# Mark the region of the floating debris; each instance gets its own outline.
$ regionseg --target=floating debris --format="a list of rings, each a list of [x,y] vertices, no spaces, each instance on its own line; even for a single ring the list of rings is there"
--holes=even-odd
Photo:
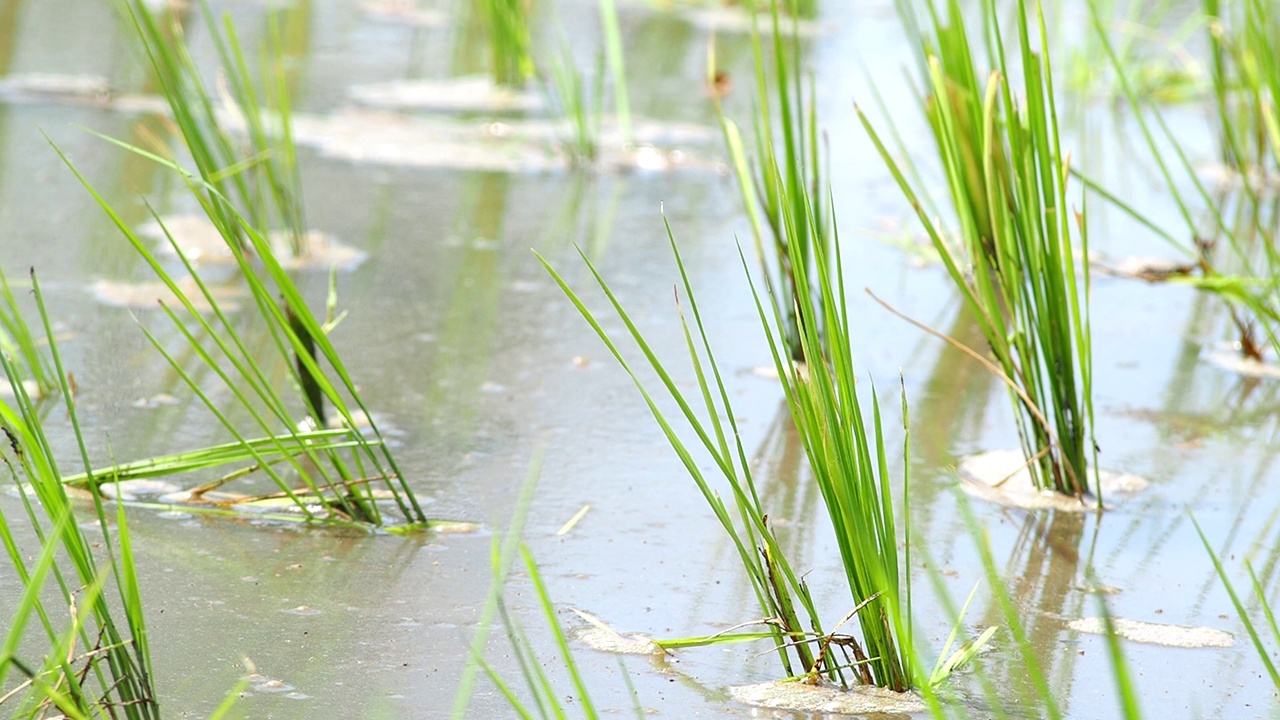
[[[958,468],[963,489],[971,495],[1006,506],[1028,509],[1053,509],[1071,512],[1084,512],[1093,510],[1096,506],[1093,495],[1086,494],[1084,501],[1052,490],[1041,490],[1035,487],[1024,456],[1019,450],[996,450],[963,458]],[[1090,468],[1090,487],[1101,488],[1102,497],[1108,502],[1133,495],[1147,488],[1150,482],[1140,476]]]
[[[140,309],[156,309],[161,302],[170,307],[176,308],[181,306],[181,299],[161,281],[134,283],[100,280],[89,287],[97,301],[113,306]],[[192,305],[199,312],[211,312],[212,307],[194,280],[188,277],[176,280],[177,289]],[[236,300],[245,297],[245,291],[240,287],[206,286],[213,298],[223,311],[235,311],[239,306]]]
[[[848,690],[844,690],[825,684],[813,684],[791,681],[787,682],[769,682],[743,686],[733,686],[729,688],[730,696],[738,702],[764,708],[812,713],[855,715],[871,713],[921,713],[928,709],[919,696],[913,693],[900,693],[872,686],[857,686]]]
[[[664,654],[664,650],[646,636],[637,634],[624,636],[593,615],[575,608],[570,609],[591,626],[579,631],[577,636],[580,641],[594,649],[618,654],[657,655]]]
[[[1173,278],[1187,276],[1194,272],[1198,266],[1195,262],[1179,261],[1163,258],[1138,257],[1128,257],[1110,263],[1091,258],[1090,265],[1092,269],[1102,274],[1138,279],[1153,283],[1168,281]]]
[[[313,147],[325,156],[357,162],[402,166],[514,172],[547,172],[564,170],[571,160],[557,150],[569,131],[563,122],[545,119],[511,120],[500,122],[466,120],[449,117],[416,117],[373,109],[345,109],[326,116],[295,114],[291,119],[296,143]],[[611,124],[600,137],[600,158],[594,167],[602,170],[619,171],[637,170],[666,171],[678,168],[722,171],[722,163],[696,157],[683,150],[663,150],[659,147],[709,145],[720,139],[717,130],[705,125],[634,120],[631,139],[627,143]],[[228,125],[241,123],[229,112]]]
[[[110,93],[110,82],[104,77],[92,75],[77,75],[46,73],[20,73],[0,77],[0,101],[11,102],[46,102],[50,101],[71,102],[85,102],[97,104],[104,102]]]
[[[44,392],[36,381],[28,379],[23,379],[20,384],[23,390],[32,400],[37,400],[44,397]],[[14,389],[10,382],[2,376],[0,376],[0,397],[11,398],[15,397]]]
[[[1280,366],[1273,362],[1261,361],[1242,355],[1237,346],[1212,348],[1205,356],[1206,361],[1223,369],[1246,377],[1259,378],[1280,378]]]
[[[181,487],[171,482],[152,479],[136,479],[117,482],[105,481],[98,486],[100,494],[107,498],[131,501],[137,500],[139,496],[155,497],[168,495],[179,491]]]
[[[422,28],[445,27],[448,22],[448,15],[442,11],[419,8],[414,0],[374,0],[360,4],[361,11],[371,18],[382,21],[399,23]]]
[[[1168,647],[1199,648],[1208,647],[1227,648],[1234,646],[1234,636],[1226,631],[1207,627],[1191,627],[1178,625],[1154,623],[1113,617],[1112,622],[1116,635],[1134,642],[1159,645]],[[1099,617],[1086,617],[1068,622],[1068,627],[1078,632],[1094,634],[1107,634],[1104,619]]]
[[[708,30],[723,33],[751,33],[756,27],[762,35],[773,34],[773,21],[767,14],[760,17],[758,22],[753,21],[752,12],[744,6],[725,5],[720,7],[686,8],[679,11],[679,16],[692,25]],[[831,28],[812,20],[779,17],[778,27],[780,34],[784,36],[812,38],[827,33]]]
[[[306,605],[300,605],[293,608],[282,610],[282,612],[289,614],[306,617],[319,615],[323,612],[319,610]]]
[[[181,400],[173,395],[162,392],[150,397],[140,397],[130,405],[135,408],[146,409],[150,409],[165,406],[170,406],[180,404]]]
[[[497,85],[489,76],[468,76],[437,80],[397,80],[380,83],[352,86],[349,91],[351,98],[361,105],[387,110],[423,110],[453,112],[495,113],[534,113],[542,111],[544,104],[540,95],[527,91],[521,91]]]
[[[767,379],[777,381],[781,380],[776,365],[753,367],[748,372],[753,375]],[[792,364],[797,373],[801,381],[806,382],[809,380],[809,372],[806,363],[792,360]]]
[[[230,264],[236,261],[224,238],[213,223],[204,215],[175,215],[161,218],[160,222],[152,221],[139,228],[140,233],[161,241],[160,252],[172,256],[173,248],[166,238],[165,230],[174,238],[184,256],[194,264]],[[343,244],[325,233],[313,230],[307,232],[301,243],[302,253],[293,253],[291,234],[284,231],[274,231],[268,237],[274,257],[287,269],[326,269],[333,267],[346,271],[354,269],[366,259],[368,254]]]

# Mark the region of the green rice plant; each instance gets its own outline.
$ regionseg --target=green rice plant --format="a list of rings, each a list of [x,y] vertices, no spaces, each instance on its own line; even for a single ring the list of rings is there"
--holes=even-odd
[[[736,418],[706,334],[706,329],[669,224],[667,230],[692,322],[680,305],[681,324],[707,420],[701,417],[658,358],[591,262],[582,254],[587,267],[683,417],[715,464],[733,499],[732,507],[714,490],[693,455],[629,363],[578,294],[545,259],[539,259],[637,385],[653,415],[737,549],[787,675],[812,675],[906,690],[918,683],[911,660],[910,583],[899,563],[897,528],[878,400],[873,395],[870,421],[866,420],[859,400],[838,242],[832,257],[820,245],[814,253],[814,278],[802,266],[795,268],[797,282],[817,287],[817,297],[801,292],[796,310],[804,332],[800,338],[806,357],[823,357],[828,361],[801,366],[792,363],[778,301],[756,295],[757,310],[796,426],[835,530],[862,639],[844,645],[848,656],[843,662],[835,658],[830,635],[824,634],[806,584],[793,573],[768,524],[737,429]],[[781,217],[785,242],[801,236],[800,224],[788,199]],[[782,169],[773,164],[767,179],[781,198],[787,193]],[[814,319],[820,305],[831,322],[826,333],[820,333]],[[803,187],[800,206],[810,227],[815,219]],[[788,653],[794,653],[800,665],[798,674]],[[725,642],[741,639],[730,633],[719,638]]]
[[[616,121],[623,144],[628,145],[631,141],[631,120],[624,59],[624,54],[618,17],[614,0],[599,0],[599,10],[604,41],[604,52],[612,85]]]
[[[567,717],[568,708],[563,693],[557,691],[519,621],[507,611],[505,604],[500,601],[498,607],[510,641],[512,652],[520,668],[525,687],[532,698],[532,707],[523,701],[497,670],[482,657],[475,659],[519,717],[529,720],[536,717],[547,719]],[[559,658],[573,685],[573,704],[585,718],[594,719],[600,715],[595,706],[581,674],[535,561],[528,547],[521,542],[519,550],[548,626],[552,632]],[[495,583],[500,574],[495,567]],[[637,717],[645,717],[642,711]],[[495,551],[494,558],[500,557]]]
[[[1222,161],[1229,167],[1242,174],[1247,184],[1265,184],[1274,180],[1275,173],[1280,172],[1280,118],[1275,104],[1280,101],[1280,9],[1265,0],[1204,0],[1203,9],[1207,22],[1211,59],[1213,93],[1219,126]]]
[[[123,507],[117,507],[114,532],[102,502],[95,497],[94,508],[106,559],[104,568],[97,538],[90,540],[77,522],[59,467],[32,401],[22,382],[22,371],[7,354],[0,354],[0,362],[16,399],[13,405],[0,401],[0,429],[6,434],[4,462],[17,489],[31,527],[41,548],[34,562],[13,531],[18,522],[0,512],[0,541],[25,591],[14,609],[0,655],[0,686],[14,689],[0,700],[14,703],[10,717],[45,717],[55,709],[65,717],[150,719],[158,716],[146,627]],[[75,404],[34,274],[33,291],[61,392],[86,471],[89,467],[84,438],[77,419]],[[28,659],[19,645],[32,622],[44,632],[48,650],[37,663]],[[61,602],[55,603],[45,590],[51,577],[55,582]],[[10,677],[21,676],[21,684],[13,688]]]
[[[575,165],[591,165],[598,156],[605,99],[605,79],[607,74],[612,84],[611,88],[615,106],[615,119],[622,145],[629,145],[631,137],[631,123],[621,36],[616,9],[612,0],[600,0],[599,7],[604,45],[598,57],[594,73],[594,81],[589,88],[582,71],[574,60],[571,43],[562,35],[557,52],[546,62],[556,111],[570,125],[571,131],[562,144],[567,150],[571,163]]]
[[[534,66],[531,54],[530,18],[533,0],[474,0],[484,22],[488,35],[490,54],[490,69],[497,85],[520,86],[534,76]]]
[[[798,267],[812,277],[816,255],[828,247],[832,231],[820,202],[829,194],[820,158],[813,78],[809,77],[807,101],[798,42],[788,46],[782,34],[778,0],[771,0],[772,76],[767,66],[759,24],[753,25],[752,42],[755,69],[756,103],[752,117],[754,159],[749,162],[739,126],[726,116],[717,97],[715,105],[752,231],[757,258],[764,270],[766,287],[786,321],[785,334],[789,356],[796,362],[805,362],[802,338],[805,332],[796,311],[801,295],[817,291],[797,281]],[[713,44],[709,52],[708,81],[713,83],[718,75]],[[819,314],[812,318],[821,333],[825,319],[821,303],[812,303]],[[794,219],[796,232],[789,237],[784,224],[787,214]],[[783,184],[777,185],[771,175],[775,167],[782,169]],[[763,215],[771,241],[766,251],[765,229],[760,219]],[[818,200],[805,208],[804,197]]]
[[[18,363],[25,376],[33,381],[35,389],[39,395],[50,395],[58,390],[59,384],[49,365],[49,360],[39,348],[39,343],[25,321],[23,314],[11,289],[8,279],[0,272],[0,352],[5,354]]]
[[[204,0],[198,3],[219,58],[224,96],[215,96],[204,80],[187,48],[182,27],[173,15],[153,11],[145,0],[125,0],[126,14],[147,55],[159,88],[169,105],[175,125],[190,154],[201,182],[188,185],[206,207],[218,216],[218,227],[236,229],[236,213],[264,234],[285,233],[290,253],[296,256],[307,252],[307,238],[299,172],[291,122],[291,107],[280,51],[280,30],[273,14],[267,48],[268,65],[259,89],[253,80],[231,20],[219,23]],[[241,249],[262,252],[238,233],[233,236]]]
[[[779,0],[745,0],[741,3],[749,12],[756,13],[778,7],[790,17],[803,19],[814,19],[819,15],[820,7],[818,0],[782,0],[779,6]]]
[[[1203,530],[1192,515],[1192,521],[1207,553],[1232,602],[1233,606],[1262,662],[1273,685],[1280,691],[1280,673],[1272,659],[1271,651],[1267,647],[1257,626],[1238,594],[1218,555],[1214,550]],[[1250,562],[1246,561],[1246,569],[1249,575],[1254,596],[1262,611],[1271,642],[1276,646],[1280,646],[1280,628],[1263,588]]]
[[[562,38],[558,53],[552,56],[547,64],[558,113],[569,124],[570,132],[562,142],[573,165],[588,166],[596,160],[599,150],[603,105],[602,101],[604,72],[602,55],[597,65],[594,83],[588,88],[586,80],[575,62],[569,42]]]
[[[189,277],[195,281],[209,314],[198,306],[178,288],[177,280],[137,234],[58,149],[60,156],[155,274],[178,299],[180,307],[159,306],[185,344],[218,379],[219,385],[252,420],[257,434],[264,436],[276,452],[270,453],[244,433],[214,399],[214,392],[201,386],[148,328],[142,327],[148,339],[263,473],[311,520],[383,524],[382,513],[369,484],[380,482],[409,524],[425,527],[426,519],[329,336],[330,325],[321,323],[310,311],[297,286],[269,250],[269,241],[208,186],[203,189],[224,202],[224,211],[215,211],[212,203],[204,205],[207,215],[231,248],[281,365],[290,368],[293,381],[310,413],[308,421],[300,421],[264,368],[269,359],[247,347],[236,322],[226,313],[159,218],[155,216]],[[323,421],[322,403],[333,406],[346,437],[341,445],[316,445],[301,436]],[[280,458],[307,490],[295,491],[288,477],[275,466]],[[221,212],[232,212],[235,227],[220,226]],[[231,238],[244,237],[253,253],[243,251]],[[352,414],[358,409],[368,424],[365,431]],[[332,381],[320,367],[321,360],[331,368]]]
[[[546,259],[537,257],[634,381],[650,411],[735,547],[763,616],[762,623],[772,639],[786,675],[807,674],[821,669],[818,663],[824,660],[818,641],[824,634],[806,584],[791,568],[767,522],[767,511],[760,506],[749,459],[737,429],[737,420],[706,336],[695,299],[669,227],[667,232],[681,272],[684,293],[693,318],[692,328],[681,306],[681,323],[698,381],[699,394],[691,401],[704,406],[707,418],[703,420],[645,340],[612,291],[583,252],[579,254],[662,383],[665,392],[680,406],[680,418],[696,435],[701,446],[714,460],[716,473],[728,488],[729,502],[716,489],[670,421],[618,347],[584,303]]]
[[[58,148],[54,148],[130,244],[177,300],[177,307],[159,304],[183,344],[217,380],[217,388],[203,388],[151,331],[142,328],[149,340],[231,436],[235,444],[309,520],[379,526],[384,522],[380,499],[370,485],[378,483],[411,528],[424,527],[427,520],[328,335],[335,321],[322,322],[311,311],[289,273],[274,254],[269,230],[255,201],[265,182],[276,189],[282,177],[268,174],[251,181],[244,177],[257,162],[239,162],[225,154],[236,150],[200,80],[180,35],[166,35],[144,4],[129,5],[135,28],[148,52],[184,138],[199,168],[192,173],[169,159],[118,141],[110,141],[178,173],[232,254],[261,321],[260,330],[270,336],[277,366],[287,367],[306,412],[301,418],[268,372],[272,358],[246,345],[241,325],[225,312],[158,215],[154,217],[182,268],[169,269]],[[265,110],[255,102],[242,102],[241,111],[253,143],[279,143],[279,149],[265,147],[260,152],[295,157],[288,127],[288,97],[280,83],[274,103],[278,120],[269,130]],[[302,231],[294,160],[285,163],[294,170],[292,189],[284,187],[264,195],[275,200],[275,217],[286,217],[296,234]],[[225,71],[247,79],[243,57],[229,23],[224,38],[215,33]],[[325,405],[331,406],[345,435],[337,444],[306,435],[325,422]],[[251,419],[254,428],[246,433],[214,399],[219,392],[234,399],[234,405]],[[198,305],[178,287],[179,271],[194,281],[202,302]]]
[[[1153,0],[1149,2],[1128,2],[1122,13],[1116,0],[1102,0],[1101,16],[1114,19],[1109,23],[1117,52],[1141,95],[1162,102],[1183,102],[1199,98],[1205,91],[1205,69],[1189,48],[1190,42],[1203,25],[1203,19],[1194,12],[1178,23],[1175,13],[1179,8],[1173,0]],[[1102,51],[1095,34],[1085,34],[1082,46],[1073,48],[1069,54],[1066,75],[1068,88],[1077,94],[1114,96],[1116,89],[1106,67],[1096,61]],[[1058,15],[1050,23],[1050,27],[1067,28],[1073,23],[1063,21],[1062,12],[1067,6],[1057,5]]]
[[[1154,231],[1195,256],[1200,274],[1182,281],[1218,295],[1226,304],[1243,356],[1262,361],[1265,348],[1280,356],[1280,251],[1274,241],[1274,227],[1268,231],[1266,216],[1274,214],[1264,200],[1265,176],[1275,165],[1280,144],[1273,129],[1280,126],[1274,99],[1280,84],[1280,70],[1261,64],[1275,52],[1271,38],[1280,15],[1270,4],[1241,0],[1245,5],[1227,3],[1227,8],[1242,8],[1248,30],[1229,36],[1219,15],[1231,15],[1220,2],[1207,2],[1216,110],[1221,130],[1220,142],[1224,160],[1238,172],[1237,212],[1230,216],[1221,196],[1214,194],[1201,177],[1182,140],[1173,134],[1159,108],[1142,99],[1110,40],[1095,2],[1090,0],[1090,12],[1093,25],[1170,197],[1174,200],[1187,235],[1194,240],[1180,243],[1153,218],[1146,217],[1108,192],[1101,195]],[[1246,88],[1242,102],[1234,99],[1238,87]],[[1184,184],[1190,184],[1192,192],[1183,192]]]
[[[534,459],[523,483],[514,515],[504,536],[493,538],[490,564],[491,586],[481,613],[480,624],[470,645],[471,655],[466,667],[451,717],[459,720],[464,717],[469,705],[475,673],[483,670],[520,718],[566,718],[569,709],[562,693],[558,693],[521,624],[507,609],[503,597],[517,550],[538,598],[538,604],[552,633],[560,662],[573,685],[572,703],[588,718],[597,718],[600,714],[594,705],[532,554],[521,539],[540,472],[542,457],[540,452]],[[505,629],[531,703],[524,701],[517,692],[485,658],[484,649],[495,620],[499,616]],[[622,674],[634,699],[635,693],[624,667]],[[637,700],[636,715],[643,719],[644,713]]]
[[[948,0],[942,12],[930,1],[928,31],[922,37],[920,70],[928,93],[922,102],[946,177],[961,241],[955,244],[924,210],[923,189],[911,182],[861,108],[858,116],[902,191],[916,211],[952,279],[977,319],[1010,394],[1024,454],[1036,485],[1083,498],[1089,490],[1087,469],[1094,453],[1087,263],[1076,269],[1075,255],[1087,256],[1088,248],[1084,208],[1076,212],[1068,203],[1069,157],[1060,148],[1052,74],[1048,53],[1032,51],[1032,43],[1048,47],[1041,4],[1017,0],[1017,38],[1008,58],[994,0],[984,2],[982,35],[990,39],[989,59],[993,69],[982,83],[959,1]],[[909,28],[918,25],[909,4],[898,4]],[[1022,75],[1021,92],[1016,95],[1009,79]]]

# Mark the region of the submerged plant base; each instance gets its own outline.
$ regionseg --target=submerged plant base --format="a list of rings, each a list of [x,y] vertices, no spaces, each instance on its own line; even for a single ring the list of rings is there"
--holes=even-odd
[[[1095,495],[1086,495],[1084,501],[1047,489],[1042,490],[1035,487],[1022,452],[1015,450],[996,450],[965,457],[957,468],[962,480],[962,487],[970,495],[1002,505],[1027,509],[1051,509],[1073,512],[1093,511],[1096,507]],[[1100,489],[1107,504],[1118,498],[1126,498],[1145,489],[1149,485],[1148,481],[1136,475],[1091,469],[1088,485]]]
[[[1178,625],[1155,623],[1118,618],[1111,618],[1116,635],[1134,642],[1159,645],[1167,647],[1200,648],[1208,647],[1225,648],[1234,646],[1234,636],[1225,631],[1207,627],[1191,627]],[[1104,619],[1099,617],[1087,617],[1068,622],[1068,627],[1077,632],[1095,634],[1107,634]]]
[[[1262,361],[1243,356],[1238,347],[1232,345],[1228,347],[1216,347],[1210,350],[1204,357],[1207,362],[1222,369],[1245,377],[1256,378],[1280,379],[1280,366],[1274,362]]]
[[[764,708],[812,713],[823,713],[847,715],[873,713],[921,713],[928,709],[918,695],[912,692],[900,693],[872,686],[857,686],[847,691],[826,684],[814,685],[789,680],[789,682],[770,682],[729,688],[730,696],[738,702]]]

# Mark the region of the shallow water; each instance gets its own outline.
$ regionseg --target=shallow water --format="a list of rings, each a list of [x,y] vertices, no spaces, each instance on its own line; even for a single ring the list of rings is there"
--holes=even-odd
[[[839,618],[851,609],[835,544],[787,423],[780,388],[750,370],[770,363],[733,242],[749,233],[732,177],[708,168],[590,174],[480,171],[335,157],[302,147],[310,225],[369,256],[339,275],[340,304],[351,313],[334,336],[430,516],[483,522],[476,534],[374,538],[136,511],[131,514],[163,705],[169,716],[207,716],[253,660],[259,675],[233,717],[446,717],[488,584],[491,533],[505,526],[531,456],[545,448],[542,478],[526,534],[559,607],[588,610],[621,631],[671,637],[710,633],[757,616],[730,547],[632,386],[532,256],[535,247],[578,288],[591,282],[572,246],[585,248],[662,357],[679,359],[683,346],[670,288],[678,280],[659,212],[670,220],[699,296],[750,453],[756,453],[771,514],[827,617]],[[1276,384],[1234,376],[1204,359],[1228,335],[1219,302],[1183,287],[1096,276],[1093,288],[1097,431],[1104,467],[1147,477],[1152,487],[1099,517],[974,505],[1053,689],[1071,718],[1108,717],[1116,705],[1103,641],[1068,628],[1069,621],[1098,614],[1096,587],[1118,618],[1223,629],[1237,638],[1233,648],[1186,649],[1125,642],[1125,650],[1149,716],[1265,717],[1275,713],[1274,695],[1189,520],[1191,510],[1240,583],[1244,559],[1252,560],[1270,597],[1277,591]],[[94,300],[93,284],[147,281],[146,270],[43,141],[41,129],[139,226],[148,219],[137,190],[168,215],[192,211],[178,182],[77,127],[132,140],[157,123],[94,93],[4,95],[0,121],[0,264],[12,277],[37,267],[79,386],[81,415],[96,457],[129,459],[223,440],[217,426],[144,340],[128,310]],[[890,429],[899,425],[896,375],[903,374],[912,412],[912,522],[917,623],[930,662],[950,627],[927,582],[934,570],[958,602],[985,576],[957,507],[955,466],[965,454],[1017,445],[1002,390],[979,367],[852,292],[860,371],[876,381]],[[888,0],[826,14],[823,33],[804,42],[817,71],[851,288],[870,287],[898,309],[959,337],[974,337],[941,270],[886,240],[918,232],[857,124],[850,102],[874,105],[856,60],[880,75],[900,133],[923,137],[899,69],[909,60]],[[352,87],[381,82],[466,76],[482,69],[483,55],[448,3],[420,5],[446,14],[442,27],[398,21],[347,2],[298,0],[285,6],[300,111],[322,119],[353,109]],[[144,92],[136,55],[106,5],[29,0],[0,18],[0,74],[104,76],[118,98]],[[706,26],[641,3],[621,7],[634,113],[661,121],[715,127],[703,85]],[[777,679],[775,662],[746,645],[623,659],[643,705],[668,717],[779,716],[731,701],[727,687]],[[1132,123],[1097,100],[1085,103],[1078,162],[1148,211],[1173,213],[1134,141]],[[1159,241],[1094,200],[1093,250],[1114,257],[1173,254]],[[616,657],[577,648],[596,702],[625,712],[630,704]],[[552,668],[557,664],[526,578],[515,576],[509,601]],[[1013,643],[999,635],[988,661],[1001,692],[1019,692],[1025,676]],[[561,16],[581,58],[590,58],[597,35],[590,3],[562,3]],[[730,106],[746,108],[750,52],[741,35],[717,39],[737,85]],[[264,2],[228,0],[215,6],[232,14],[249,47],[265,32]],[[1207,161],[1212,146],[1202,110],[1187,106],[1172,115]],[[501,697],[481,681],[470,716],[509,716]],[[999,624],[998,611],[982,592],[968,624]],[[68,459],[75,453],[60,410],[48,418]],[[299,270],[303,287],[322,302],[326,274]],[[135,310],[139,321],[178,342],[155,311]],[[197,17],[187,29],[198,57],[211,52]],[[514,673],[508,648],[494,635],[489,658]],[[587,503],[592,508],[566,536],[554,532]],[[676,360],[677,381],[692,388],[693,372]],[[14,596],[14,580],[0,573],[0,594]],[[715,141],[688,151],[719,157]],[[164,393],[178,403],[138,403]]]

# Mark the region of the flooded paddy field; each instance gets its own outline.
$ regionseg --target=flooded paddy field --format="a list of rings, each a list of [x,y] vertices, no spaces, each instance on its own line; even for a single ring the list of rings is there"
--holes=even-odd
[[[512,515],[532,457],[544,457],[524,536],[570,638],[590,627],[574,607],[624,633],[669,638],[707,635],[761,617],[736,553],[629,379],[530,250],[536,250],[580,291],[610,333],[625,333],[578,254],[594,262],[683,392],[698,392],[672,289],[680,280],[662,220],[671,223],[776,535],[830,626],[852,610],[838,547],[778,382],[757,370],[774,365],[738,253],[741,242],[754,273],[750,231],[705,78],[710,37],[730,79],[725,110],[748,128],[753,95],[751,40],[735,11],[619,1],[634,136],[625,143],[608,115],[597,162],[573,168],[539,82],[516,94],[485,83],[486,42],[464,3],[225,0],[210,8],[233,19],[245,48],[257,48],[279,16],[308,225],[344,251],[288,270],[307,300],[323,310],[333,266],[338,309],[348,312],[330,335],[427,517],[476,524],[459,532],[373,534],[140,506],[127,513],[164,716],[209,717],[253,663],[256,672],[227,717],[448,718],[491,583],[490,550]],[[796,40],[815,75],[818,119],[827,140],[857,368],[885,412],[886,447],[901,449],[900,374],[911,412],[910,485],[895,474],[894,495],[909,494],[913,620],[922,662],[931,667],[954,623],[931,578],[959,604],[978,585],[964,627],[1005,626],[961,506],[973,508],[1054,698],[1068,718],[1121,717],[1106,638],[1090,630],[1104,599],[1112,616],[1131,622],[1121,646],[1144,713],[1154,717],[1274,717],[1276,691],[1194,527],[1193,515],[1239,589],[1248,589],[1247,560],[1268,599],[1280,592],[1275,550],[1280,526],[1276,378],[1245,375],[1210,361],[1238,339],[1222,300],[1183,283],[1154,283],[1096,272],[1091,281],[1094,428],[1100,468],[1145,479],[1143,490],[1104,496],[1105,512],[1022,508],[961,494],[964,458],[1018,447],[1018,432],[1001,382],[972,359],[892,315],[862,291],[975,348],[985,342],[855,115],[854,102],[874,113],[873,78],[895,129],[926,157],[932,142],[903,72],[914,60],[891,1],[824,5]],[[157,307],[152,273],[50,147],[54,142],[134,228],[152,221],[145,199],[166,220],[200,212],[177,175],[86,130],[141,145],[158,138],[179,147],[131,31],[108,2],[11,0],[0,12],[0,263],[26,304],[26,267],[36,268],[67,369],[75,375],[77,411],[93,461],[109,464],[228,441],[224,430],[138,328],[145,325],[182,360],[182,340]],[[625,672],[645,713],[668,717],[826,717],[821,711],[762,709],[737,700],[730,689],[783,677],[767,642],[684,649],[661,656],[611,654],[571,642],[595,705],[615,716],[633,711]],[[1068,93],[1063,81],[1063,144],[1088,176],[1153,218],[1177,214],[1127,111],[1106,88]],[[1131,215],[1090,196],[1089,253],[1112,268],[1131,258],[1181,258]],[[563,31],[580,63],[592,68],[601,39],[595,2],[534,2],[534,45]],[[508,582],[507,609],[527,627],[530,647],[560,682],[565,672],[528,576],[520,565]],[[1210,108],[1195,100],[1165,106],[1166,116],[1206,174],[1217,156]],[[1023,651],[1000,631],[980,657],[987,677],[1002,697],[1030,695]],[[231,312],[248,312],[233,270],[208,251],[195,262]],[[63,406],[51,401],[43,418],[54,453],[73,467],[79,451]],[[207,23],[193,11],[183,23],[195,61],[217,75]],[[481,676],[466,717],[513,717],[506,700]],[[484,656],[506,677],[520,677],[502,628],[496,625]],[[1057,18],[1063,62],[1083,41],[1087,19],[1064,12]],[[951,679],[977,718],[990,713],[974,672]],[[1147,634],[1139,623],[1194,627],[1211,647],[1179,647],[1186,633]],[[14,603],[23,590],[15,573],[0,572],[0,598]],[[931,194],[946,195],[940,169],[920,160]],[[1166,32],[1199,11],[1192,4],[1161,19]],[[6,517],[22,516],[17,493],[0,494]],[[1011,703],[1028,717],[1044,712],[1031,697]],[[1263,619],[1262,604],[1243,591],[1246,615]],[[284,366],[266,370],[283,387],[291,382]]]

